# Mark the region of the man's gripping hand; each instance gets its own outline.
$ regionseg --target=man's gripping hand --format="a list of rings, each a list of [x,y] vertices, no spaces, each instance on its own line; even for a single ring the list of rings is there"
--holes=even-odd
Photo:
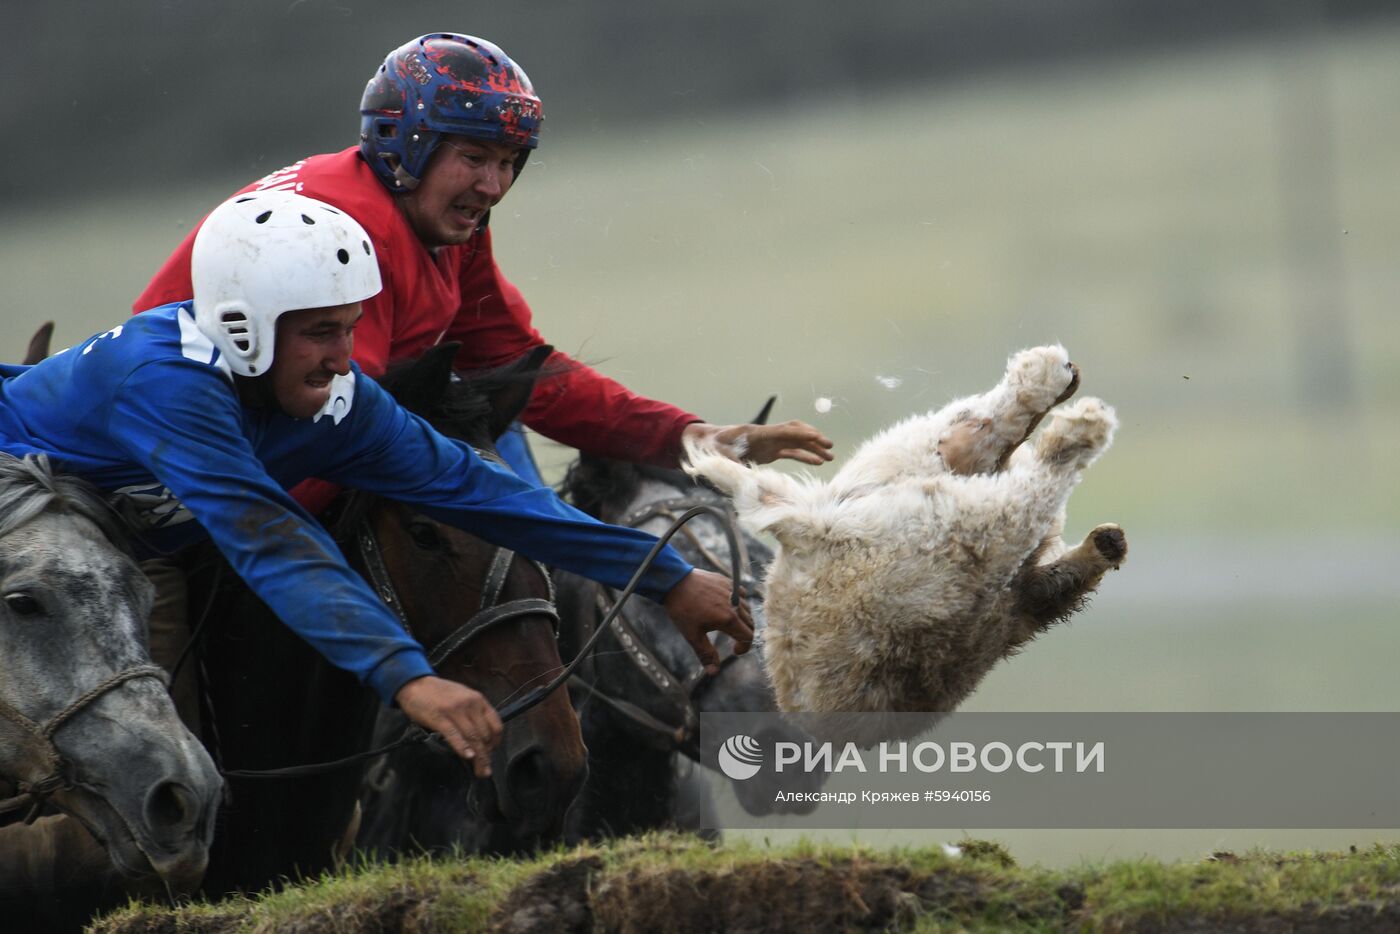
[[[694,569],[666,595],[664,606],[678,630],[692,647],[708,674],[719,674],[719,658],[716,649],[707,636],[708,631],[718,630],[730,635],[735,643],[734,654],[742,654],[750,648],[753,638],[752,617],[743,590],[738,607],[731,605],[732,584],[729,578],[711,571]]]
[[[683,442],[693,442],[702,447],[709,447],[734,460],[759,464],[766,464],[780,458],[793,459],[809,465],[818,466],[833,459],[831,452],[834,443],[813,426],[794,420],[775,425],[746,424],[742,425],[718,426],[697,422],[687,425],[682,434]]]
[[[482,694],[459,683],[433,676],[425,676],[408,682],[395,694],[395,701],[407,717],[418,726],[430,732],[440,734],[452,750],[472,765],[474,773],[479,779],[491,776],[490,755],[502,736],[503,725],[495,710]]]

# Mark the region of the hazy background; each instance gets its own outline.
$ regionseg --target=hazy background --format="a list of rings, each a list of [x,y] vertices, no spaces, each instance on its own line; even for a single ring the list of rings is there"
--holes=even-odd
[[[747,420],[770,392],[781,396],[776,416],[808,419],[833,435],[843,453],[887,422],[992,385],[1013,350],[1058,339],[1083,368],[1084,390],[1117,405],[1122,431],[1071,501],[1070,535],[1111,519],[1127,528],[1132,552],[1088,611],[994,672],[966,710],[1397,710],[1400,648],[1400,441],[1400,263],[1400,21],[1381,3],[1127,3],[1098,0],[871,3],[705,3],[370,4],[353,0],[232,3],[167,2],[5,4],[0,52],[6,151],[0,231],[0,358],[16,359],[39,321],[57,320],[59,347],[117,323],[166,254],[201,215],[236,187],[301,157],[354,143],[361,88],[389,49],[429,29],[463,30],[496,40],[529,71],[546,106],[543,146],[492,220],[501,264],[530,300],[544,336],[638,389],[720,421]],[[1024,859],[1057,862],[1135,855],[1194,856],[1222,846],[1341,846],[1395,833],[1069,832],[994,833]],[[545,445],[541,457],[555,472],[568,455]]]

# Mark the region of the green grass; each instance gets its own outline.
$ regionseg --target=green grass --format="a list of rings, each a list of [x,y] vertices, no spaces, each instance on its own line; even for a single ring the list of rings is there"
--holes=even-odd
[[[1400,848],[1385,845],[1339,853],[1285,852],[1218,853],[1207,860],[1171,863],[1139,860],[1086,864],[1060,871],[1020,867],[1002,845],[964,839],[958,856],[937,848],[840,846],[803,840],[780,846],[745,842],[715,848],[681,835],[652,835],[605,845],[555,851],[527,861],[472,859],[415,860],[395,866],[370,866],[258,897],[171,909],[135,904],[104,918],[92,930],[106,934],[149,930],[299,932],[385,929],[444,932],[475,930],[510,919],[561,928],[566,917],[600,930],[722,930],[744,925],[778,929],[976,931],[1135,930],[1138,926],[1269,921],[1291,924],[1338,919],[1337,931],[1400,907]]]

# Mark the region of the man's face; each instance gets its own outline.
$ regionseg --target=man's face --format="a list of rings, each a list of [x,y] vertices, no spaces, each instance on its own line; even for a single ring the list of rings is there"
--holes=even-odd
[[[511,185],[520,147],[500,143],[479,141],[459,136],[449,136],[434,150],[418,187],[396,200],[421,242],[429,248],[465,243],[471,236],[488,210],[501,200]]]
[[[283,412],[294,418],[310,418],[320,411],[329,399],[331,378],[348,373],[353,341],[353,331],[361,313],[360,302],[334,307],[293,311],[282,314],[277,320],[274,358],[267,375],[274,398]]]

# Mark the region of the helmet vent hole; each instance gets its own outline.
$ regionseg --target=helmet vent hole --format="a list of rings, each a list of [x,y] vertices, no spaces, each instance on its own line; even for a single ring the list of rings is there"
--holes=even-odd
[[[227,311],[220,316],[220,321],[223,331],[235,348],[244,353],[248,353],[252,345],[248,319],[245,313],[238,311]]]
[[[255,222],[259,224],[265,224],[272,214],[273,213],[269,210],[260,214],[255,218]]]
[[[372,255],[372,251],[370,245],[367,241],[362,241],[362,246],[366,255]]]
[[[341,264],[348,264],[350,260],[349,252],[342,248],[337,251],[337,257]]]
[[[309,225],[313,225],[316,223],[314,219],[302,213],[301,218],[304,224]]]
[[[237,199],[235,203],[241,204],[254,199],[254,195],[248,195]]]

